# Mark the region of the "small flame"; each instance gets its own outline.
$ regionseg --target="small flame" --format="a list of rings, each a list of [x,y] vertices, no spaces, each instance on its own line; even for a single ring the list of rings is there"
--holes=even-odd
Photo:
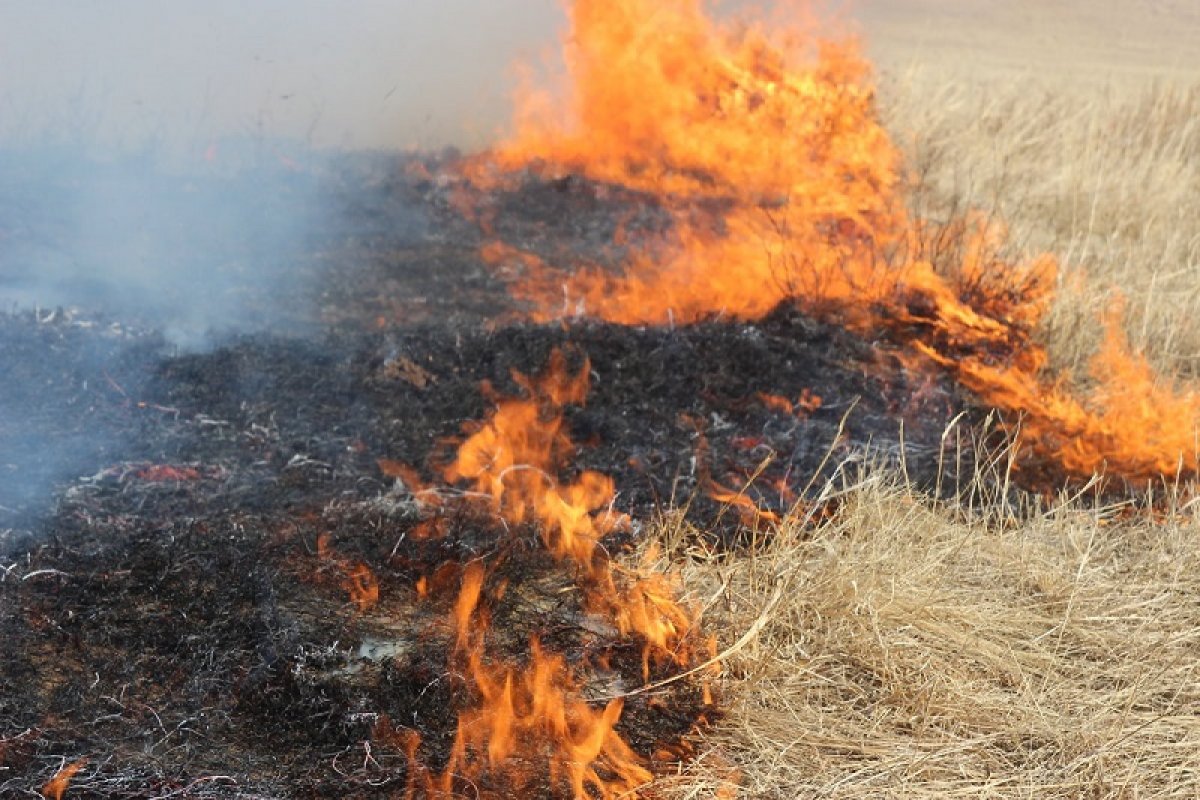
[[[737,512],[743,525],[748,528],[757,529],[778,523],[782,520],[779,515],[772,511],[760,509],[754,501],[743,492],[737,492],[722,486],[709,478],[706,482],[706,491],[709,497],[715,501],[724,504]]]
[[[572,565],[587,611],[607,617],[622,637],[638,637],[643,647],[643,677],[649,681],[654,666],[690,664],[689,637],[696,619],[679,601],[680,587],[676,578],[651,571],[658,553],[648,550],[639,568],[619,567],[598,544],[604,535],[628,523],[625,517],[612,511],[613,482],[605,476],[586,471],[567,481],[561,478],[574,449],[564,418],[564,406],[585,402],[591,368],[586,358],[572,371],[565,353],[555,350],[540,375],[512,374],[524,396],[504,398],[485,386],[496,407],[483,421],[472,425],[444,473],[448,481],[467,484],[507,526],[535,525],[548,552]],[[449,796],[484,775],[516,797],[548,785],[570,791],[576,799],[631,797],[652,778],[644,758],[635,753],[616,731],[623,709],[622,699],[611,699],[599,707],[583,699],[581,682],[561,655],[547,652],[537,637],[531,637],[527,662],[520,664],[489,654],[490,605],[503,597],[504,584],[489,584],[489,565],[481,558],[461,569],[458,593],[448,615],[453,634],[451,657],[455,673],[465,675],[474,702],[459,713],[456,737],[446,768],[437,775],[420,763],[416,733],[399,733],[386,724],[377,725],[375,737],[407,752],[410,762],[407,796]],[[416,591],[424,597],[446,580],[419,578]],[[328,542],[318,542],[318,551],[328,557]]]
[[[466,651],[471,630],[470,620],[478,604],[483,586],[484,570],[481,562],[476,561],[470,564],[464,574],[461,591],[455,604],[452,619],[456,632],[456,650],[462,652]]]
[[[674,592],[659,575],[646,580],[617,578],[608,557],[597,557],[597,543],[606,534],[628,523],[625,517],[610,510],[615,488],[610,477],[586,470],[569,483],[562,483],[556,475],[574,448],[563,418],[563,404],[585,402],[591,365],[586,358],[577,373],[568,370],[566,354],[555,349],[544,372],[532,378],[514,372],[514,381],[525,390],[527,398],[501,398],[492,414],[459,447],[456,458],[444,472],[449,481],[471,481],[477,491],[490,498],[494,511],[510,524],[538,523],[545,545],[554,555],[574,562],[584,569],[591,588],[588,598],[591,609],[610,616],[623,634],[641,635],[652,652],[678,663],[681,658],[673,650],[691,627],[688,615],[671,598]]]
[[[41,795],[49,800],[62,800],[70,786],[71,782],[76,774],[87,765],[89,759],[85,757],[63,767],[42,786]]]
[[[475,490],[491,498],[494,511],[513,524],[539,523],[546,546],[558,556],[575,560],[585,566],[591,563],[597,540],[622,522],[616,515],[596,512],[609,504],[615,491],[611,478],[588,470],[564,485],[556,475],[573,448],[561,413],[564,404],[584,402],[588,389],[590,365],[586,358],[577,373],[569,372],[565,353],[555,349],[545,371],[532,379],[514,371],[513,380],[526,391],[528,398],[504,398],[487,420],[460,446],[455,459],[444,471],[448,482],[471,481]]]
[[[509,790],[519,796],[522,790],[536,786],[548,776],[553,784],[566,783],[576,798],[611,798],[630,794],[653,777],[643,763],[614,730],[623,708],[621,699],[609,701],[602,709],[595,709],[579,698],[579,689],[560,655],[546,654],[536,638],[530,642],[531,662],[522,670],[492,668],[484,663],[482,647],[471,651],[468,670],[481,702],[460,716],[456,738],[442,788],[451,789],[450,776],[475,774],[485,768],[502,773]]]
[[[685,666],[692,654],[681,645],[694,624],[693,616],[678,603],[680,588],[668,575],[646,571],[641,575],[627,579],[622,590],[610,583],[608,591],[600,595],[601,602],[597,604],[605,608],[622,635],[637,634],[643,641],[643,679],[649,681],[652,664],[665,662]]]

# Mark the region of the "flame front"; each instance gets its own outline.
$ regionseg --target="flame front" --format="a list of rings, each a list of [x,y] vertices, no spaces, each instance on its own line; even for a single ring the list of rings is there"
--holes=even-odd
[[[511,287],[540,320],[581,314],[624,324],[684,323],[719,316],[748,320],[761,317],[784,301],[800,302],[857,330],[885,330],[951,372],[982,401],[1021,421],[1023,465],[1050,462],[1068,475],[1089,476],[1099,470],[1137,482],[1197,469],[1196,424],[1200,416],[1200,394],[1164,386],[1113,325],[1091,369],[1093,389],[1084,395],[1045,375],[1046,353],[1033,336],[1053,297],[1058,265],[1049,255],[1018,264],[995,257],[1006,236],[999,226],[969,217],[946,227],[915,218],[905,209],[902,161],[876,115],[870,70],[852,42],[818,42],[798,25],[722,24],[708,18],[698,0],[573,0],[564,48],[572,93],[565,103],[532,86],[519,94],[515,138],[467,165],[466,175],[487,190],[531,168],[549,176],[576,174],[650,195],[671,217],[670,233],[637,248],[618,272],[574,262],[561,272],[534,255],[501,240],[488,243],[483,259],[521,277]],[[930,241],[960,241],[956,263],[934,265]]]
[[[863,332],[881,332],[911,347],[911,364],[948,370],[984,401],[1021,420],[1026,469],[1048,461],[1072,476],[1103,470],[1140,481],[1198,466],[1191,440],[1200,411],[1200,397],[1160,387],[1146,364],[1132,354],[1114,322],[1093,370],[1095,391],[1082,397],[1044,376],[1049,357],[1034,337],[1053,297],[1058,265],[1048,255],[1017,264],[997,258],[1006,238],[1002,227],[976,216],[941,226],[912,217],[905,205],[902,160],[877,118],[869,68],[852,43],[829,43],[752,24],[722,25],[706,16],[698,0],[573,0],[565,49],[574,93],[565,106],[530,88],[521,96],[515,138],[462,167],[483,204],[533,171],[548,178],[574,174],[648,196],[671,218],[665,234],[640,233],[619,271],[574,262],[558,270],[546,257],[497,238],[483,246],[482,257],[516,279],[511,290],[542,320],[581,314],[623,324],[676,324],[720,317],[751,321],[790,301]],[[643,678],[649,683],[658,668],[692,668],[696,622],[674,577],[616,563],[602,541],[629,521],[612,510],[615,488],[607,475],[570,469],[574,452],[564,408],[586,401],[591,366],[557,350],[540,376],[512,375],[520,395],[497,398],[488,417],[471,425],[441,477],[503,521],[507,530],[535,527],[547,552],[571,571],[585,611],[641,646]],[[495,581],[496,562],[485,556],[461,569],[458,595],[448,609],[450,672],[462,678],[468,696],[444,770],[422,765],[416,733],[398,733],[382,722],[376,736],[406,752],[411,766],[406,796],[445,796],[483,784],[519,796],[548,788],[580,798],[633,796],[651,777],[647,764],[619,735],[622,700],[585,700],[586,671],[531,636],[525,656],[497,654],[490,617],[506,586]],[[804,416],[820,407],[821,399],[807,392],[795,400],[763,393],[758,399],[772,410]],[[773,522],[739,494],[710,480],[709,491],[740,508],[750,525]],[[933,256],[930,241],[956,241],[954,263]],[[414,488],[421,482],[402,465],[380,466]],[[422,488],[419,495],[440,509],[454,496]],[[487,209],[479,206],[478,220],[489,230]],[[421,578],[417,591],[429,596],[429,583]]]
[[[874,115],[866,64],[846,45],[822,44],[818,65],[801,71],[790,67],[807,43],[793,38],[788,52],[774,48],[761,30],[726,31],[713,24],[693,1],[579,0],[572,5],[567,56],[576,95],[563,117],[536,92],[526,94],[519,105],[517,138],[498,149],[474,173],[486,182],[489,167],[503,173],[540,162],[557,172],[574,172],[655,195],[674,214],[675,241],[634,257],[622,277],[587,269],[567,280],[570,305],[605,319],[629,324],[687,322],[719,313],[745,319],[764,315],[785,298],[801,293],[866,303],[885,295],[879,253],[904,243],[906,227],[903,205],[896,198],[898,155]],[[517,293],[552,314],[562,302],[561,276],[536,269]]]

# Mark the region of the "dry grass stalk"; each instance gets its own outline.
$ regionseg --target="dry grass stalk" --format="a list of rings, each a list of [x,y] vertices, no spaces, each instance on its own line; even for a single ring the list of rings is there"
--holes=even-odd
[[[1132,343],[1166,374],[1200,375],[1200,169],[1200,85],[1181,86],[1032,88],[1028,85],[966,84],[916,72],[891,81],[887,114],[890,128],[905,146],[917,188],[913,203],[925,218],[946,220],[972,207],[986,210],[1008,225],[1020,250],[1056,253],[1064,266],[1058,300],[1044,335],[1058,366],[1080,371],[1100,339],[1097,319],[1118,292],[1126,298],[1126,326]]]
[[[726,555],[684,548],[688,538],[679,526],[664,526],[661,533],[698,597],[717,597],[706,611],[707,626],[732,640],[758,624],[758,636],[725,660],[723,686],[729,715],[708,733],[707,752],[681,776],[660,781],[660,790],[672,797],[719,797],[737,777],[743,797],[864,796],[1194,797],[1200,788],[1200,524],[1188,511],[1154,526],[1122,509],[1060,503],[1016,526],[991,526],[929,503],[902,486],[868,478],[845,496],[842,513],[813,529],[794,517],[748,552]],[[783,585],[786,589],[764,625],[760,614]]]

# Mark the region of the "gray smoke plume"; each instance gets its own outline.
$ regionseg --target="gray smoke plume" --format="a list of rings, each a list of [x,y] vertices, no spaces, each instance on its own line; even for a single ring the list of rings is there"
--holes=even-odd
[[[294,302],[305,278],[304,260],[316,234],[335,235],[339,210],[322,191],[332,151],[424,149],[481,145],[492,139],[507,117],[508,66],[515,58],[536,59],[538,48],[551,46],[563,15],[554,0],[419,0],[333,3],[316,0],[264,0],[250,4],[224,0],[103,0],[46,4],[0,1],[0,309],[64,305],[120,315],[163,328],[172,340],[187,347],[204,342],[210,331],[257,330],[271,323],[281,301]]]
[[[302,0],[86,0],[56,4],[0,0],[0,534],[15,515],[45,507],[52,489],[125,458],[123,413],[161,354],[218,346],[228,333],[292,333],[320,328],[321,281],[339,244],[387,232],[390,242],[427,235],[424,212],[380,191],[366,200],[353,197],[358,184],[378,187],[399,162],[378,152],[483,145],[507,119],[508,65],[516,58],[536,59],[562,21],[556,0],[411,0],[389,2]],[[132,327],[160,331],[145,340],[119,333]]]

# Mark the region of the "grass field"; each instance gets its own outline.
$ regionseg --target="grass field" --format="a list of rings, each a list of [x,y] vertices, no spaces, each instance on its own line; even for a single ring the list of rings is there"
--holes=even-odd
[[[848,475],[827,490],[843,495],[841,512],[817,523],[798,513],[744,554],[720,555],[703,550],[686,529],[668,519],[659,530],[664,550],[727,652],[719,685],[728,714],[708,731],[699,758],[680,775],[662,778],[656,788],[669,797],[1194,797],[1200,794],[1200,525],[1192,486],[1156,486],[1156,512],[1099,502],[1088,488],[1016,509],[993,500],[1007,463],[1001,452],[968,507],[934,502],[886,472]],[[1100,338],[1099,314],[1122,296],[1130,339],[1169,380],[1194,381],[1200,373],[1200,87],[1177,62],[1156,79],[1152,62],[1127,80],[1096,80],[1010,81],[1008,68],[978,69],[969,81],[952,77],[951,59],[932,59],[928,68],[909,65],[883,73],[880,97],[889,128],[905,150],[914,185],[912,204],[925,218],[944,219],[975,206],[1007,222],[1015,249],[1056,254],[1063,266],[1056,304],[1042,333],[1055,365],[1079,377]]]

